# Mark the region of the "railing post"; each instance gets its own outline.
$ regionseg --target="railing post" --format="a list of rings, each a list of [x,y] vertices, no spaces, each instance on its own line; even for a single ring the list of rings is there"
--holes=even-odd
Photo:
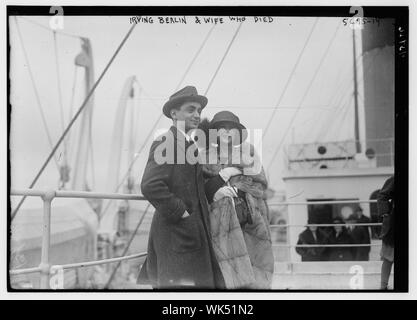
[[[43,204],[43,222],[42,239],[41,258],[41,262],[39,266],[41,271],[40,278],[40,289],[49,289],[50,266],[49,261],[50,240],[51,232],[50,228],[51,224],[51,203],[55,195],[55,190],[49,190],[42,196]]]

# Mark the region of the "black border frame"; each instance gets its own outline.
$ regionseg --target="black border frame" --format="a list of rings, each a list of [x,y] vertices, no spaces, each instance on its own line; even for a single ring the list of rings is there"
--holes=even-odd
[[[379,7],[363,6],[364,17],[385,18],[395,18],[395,24],[395,170],[396,191],[395,196],[396,211],[400,213],[396,216],[395,235],[394,291],[368,290],[224,290],[119,290],[93,290],[69,289],[63,290],[21,289],[15,289],[10,286],[10,277],[7,271],[7,292],[137,292],[277,292],[318,292],[322,293],[331,292],[345,292],[354,293],[371,292],[380,293],[409,291],[409,264],[408,249],[409,245],[408,192],[408,174],[409,108],[409,57],[408,53],[409,25],[409,6],[391,6]],[[219,16],[286,16],[309,17],[351,17],[350,6],[226,6],[219,7],[211,6],[200,7],[178,6],[62,6],[66,16],[95,16],[99,15],[120,16],[151,15],[162,16],[166,15]],[[10,92],[10,54],[9,17],[15,15],[23,15],[32,16],[37,15],[54,16],[49,13],[51,6],[23,6],[13,5],[7,6],[6,15],[7,45],[7,119],[8,123],[7,142],[7,156],[8,162],[7,187],[8,191],[7,198],[7,231],[8,239],[6,247],[10,248],[10,214],[11,210],[10,195],[10,151],[9,146],[11,106],[9,98]],[[10,263],[10,249],[7,253],[7,267]],[[400,50],[400,45],[406,46],[405,52]]]

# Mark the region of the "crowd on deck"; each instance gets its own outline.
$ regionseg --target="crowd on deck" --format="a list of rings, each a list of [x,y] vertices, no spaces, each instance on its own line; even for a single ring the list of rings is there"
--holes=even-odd
[[[362,208],[358,207],[356,211],[345,221],[339,217],[333,220],[334,227],[324,227],[318,226],[314,218],[309,219],[309,226],[299,236],[296,249],[297,253],[301,255],[302,261],[369,261],[369,256],[371,239],[370,228],[366,224],[370,224],[370,219],[363,214]],[[365,224],[363,227],[357,224]],[[339,244],[342,246],[337,246]]]

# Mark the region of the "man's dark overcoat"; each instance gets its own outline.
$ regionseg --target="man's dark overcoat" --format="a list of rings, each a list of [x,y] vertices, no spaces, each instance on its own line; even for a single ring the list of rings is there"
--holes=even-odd
[[[317,229],[316,234],[316,239],[313,235],[311,230],[308,228],[302,232],[299,236],[298,240],[297,245],[307,245],[324,244],[328,244],[329,240],[328,236],[325,232],[320,229]],[[327,259],[325,255],[326,251],[326,247],[296,247],[296,252],[301,255],[302,261],[322,261]]]
[[[186,141],[184,135],[172,126],[169,132],[173,135],[165,135],[166,139],[154,141],[151,147],[148,160],[141,183],[142,194],[156,209],[151,226],[148,245],[148,255],[139,275],[138,282],[151,284],[155,288],[165,288],[186,286],[192,284],[197,288],[223,288],[224,282],[218,264],[214,256],[209,233],[208,211],[201,168],[201,164],[191,164],[185,161],[186,150],[191,144]],[[155,157],[159,154],[164,142],[168,147],[165,156],[173,155],[174,163],[158,164]],[[186,209],[191,216],[182,218]]]

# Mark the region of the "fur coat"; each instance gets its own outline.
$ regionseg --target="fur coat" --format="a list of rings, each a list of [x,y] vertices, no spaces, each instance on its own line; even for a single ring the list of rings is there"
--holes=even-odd
[[[274,261],[269,224],[269,213],[266,201],[265,192],[267,188],[267,181],[263,169],[255,171],[253,163],[245,162],[240,151],[237,156],[241,158],[241,168],[245,166],[244,174],[232,177],[229,181],[228,185],[236,187],[246,202],[247,214],[251,216],[250,223],[241,224],[236,213],[234,199],[230,197],[225,197],[211,203],[209,207],[209,222],[214,251],[225,281],[226,288],[231,289],[247,288],[254,289],[270,289],[274,268]],[[228,166],[232,166],[231,161],[220,165],[220,158],[217,154],[217,148],[212,146],[200,154],[207,159],[211,158],[210,162],[203,165],[203,175],[205,179],[206,194],[210,194],[208,198],[210,203],[213,193],[219,188],[226,185],[221,179],[218,174],[221,169]],[[213,189],[213,184],[211,180],[221,181]],[[217,157],[219,161],[214,164],[213,160]],[[253,147],[250,146],[253,155]]]

